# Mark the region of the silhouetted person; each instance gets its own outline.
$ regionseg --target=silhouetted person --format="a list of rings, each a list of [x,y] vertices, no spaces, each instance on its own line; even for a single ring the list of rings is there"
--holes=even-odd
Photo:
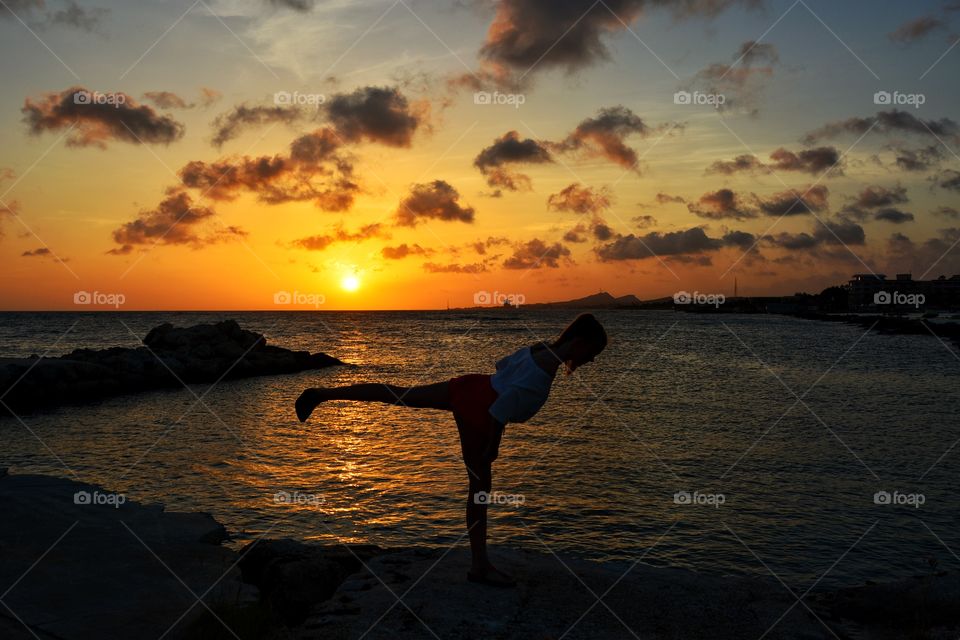
[[[309,388],[302,393],[295,403],[296,413],[302,423],[320,403],[333,400],[380,402],[409,407],[452,411],[458,428],[463,458],[469,476],[469,491],[466,509],[466,519],[472,554],[472,566],[467,575],[468,580],[499,586],[514,586],[515,580],[495,568],[488,559],[486,547],[487,525],[487,505],[492,485],[492,463],[498,456],[499,445],[506,424],[510,422],[522,423],[534,416],[545,403],[557,371],[562,363],[569,374],[601,353],[607,344],[606,331],[592,314],[581,314],[551,343],[543,342],[524,347],[497,362],[495,374],[467,374],[444,382],[412,387],[403,387],[382,383],[367,383],[331,388]]]

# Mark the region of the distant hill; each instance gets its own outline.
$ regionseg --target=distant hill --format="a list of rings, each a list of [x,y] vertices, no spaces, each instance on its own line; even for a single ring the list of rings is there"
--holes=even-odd
[[[521,308],[567,308],[590,309],[604,309],[630,307],[637,307],[645,304],[633,294],[615,297],[606,291],[584,297],[571,300],[542,303],[523,304]]]

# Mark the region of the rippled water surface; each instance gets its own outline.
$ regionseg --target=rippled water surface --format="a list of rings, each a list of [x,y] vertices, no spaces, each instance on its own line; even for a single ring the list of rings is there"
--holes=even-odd
[[[523,504],[491,506],[492,542],[604,559],[633,559],[718,573],[775,573],[800,593],[826,574],[820,585],[849,584],[928,572],[931,559],[958,570],[960,501],[956,494],[960,455],[958,420],[960,367],[956,347],[931,337],[878,335],[853,326],[776,317],[612,311],[598,313],[610,333],[611,345],[597,362],[557,381],[547,406],[529,424],[509,425],[494,472],[494,489],[523,497]],[[339,403],[322,406],[306,426],[296,422],[291,404],[303,387],[370,381],[422,384],[469,372],[491,372],[494,360],[517,347],[555,335],[572,316],[571,312],[489,312],[0,314],[0,355],[61,354],[79,346],[134,345],[149,329],[166,320],[181,325],[232,318],[285,347],[327,352],[359,366],[120,397],[98,404],[0,420],[0,464],[17,473],[50,473],[98,483],[140,501],[163,502],[169,510],[206,510],[227,525],[239,544],[259,536],[364,541],[388,545],[463,545],[463,508],[467,483],[450,414],[370,404]],[[922,507],[874,504],[878,490],[923,495]],[[698,492],[702,500],[722,495],[723,505],[676,504],[678,491]],[[277,492],[299,493],[302,503],[276,503]]]

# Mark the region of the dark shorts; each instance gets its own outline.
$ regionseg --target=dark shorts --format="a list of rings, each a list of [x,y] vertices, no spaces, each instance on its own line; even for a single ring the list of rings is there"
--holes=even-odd
[[[489,412],[489,407],[497,399],[498,395],[491,385],[490,380],[491,376],[483,374],[468,374],[449,380],[450,403],[458,428],[463,453],[465,460],[482,454],[494,432],[494,421]]]

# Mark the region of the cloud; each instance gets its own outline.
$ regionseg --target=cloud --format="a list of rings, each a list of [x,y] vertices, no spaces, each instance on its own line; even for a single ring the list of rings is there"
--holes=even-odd
[[[381,253],[385,259],[398,260],[414,255],[430,255],[435,252],[430,249],[424,248],[417,244],[409,245],[405,243],[395,247],[386,246],[382,248]]]
[[[21,257],[43,257],[50,256],[52,253],[50,249],[46,247],[41,247],[36,249],[25,251],[21,254]]]
[[[574,243],[583,243],[588,241],[588,238],[586,234],[588,230],[588,226],[582,223],[581,223],[564,233],[561,239],[565,242]]]
[[[521,139],[517,131],[509,131],[481,151],[474,160],[474,164],[486,178],[489,186],[514,191],[529,190],[531,186],[529,176],[508,169],[508,165],[523,164],[539,164],[552,163],[553,159],[546,145],[533,139]]]
[[[349,142],[371,141],[394,147],[410,147],[415,131],[426,121],[427,113],[425,103],[411,106],[406,97],[395,88],[370,86],[360,88],[349,94],[336,94],[325,105],[325,111],[332,125],[340,136]]]
[[[884,221],[896,224],[901,224],[912,221],[916,218],[912,213],[904,212],[898,209],[890,207],[891,208],[884,208],[876,212],[874,219],[880,221]]]
[[[863,135],[868,131],[884,134],[907,134],[956,139],[960,129],[955,121],[948,118],[937,120],[924,120],[908,112],[894,109],[894,110],[878,112],[874,118],[855,117],[830,123],[805,135],[802,141],[806,144],[812,144],[824,139],[835,138],[845,134]]]
[[[135,220],[124,224],[113,232],[113,240],[121,246],[108,252],[117,255],[128,254],[136,245],[152,245],[156,243],[167,245],[190,245],[196,248],[246,234],[237,227],[231,227],[205,235],[200,234],[202,225],[217,215],[212,208],[194,204],[190,195],[182,189],[174,188],[167,191],[166,196],[155,209],[142,211]]]
[[[771,169],[756,156],[752,154],[742,154],[729,161],[723,160],[714,161],[706,170],[707,175],[714,174],[732,175],[740,172],[752,173],[769,173]]]
[[[317,235],[301,238],[293,241],[292,246],[313,251],[323,250],[336,242],[359,242],[376,237],[385,237],[383,225],[377,223],[362,226],[357,232],[349,232],[338,226],[332,234]]]
[[[120,141],[134,144],[147,143],[168,144],[180,139],[184,133],[184,125],[167,116],[157,114],[151,107],[139,104],[131,97],[123,93],[105,94],[89,91],[76,85],[59,93],[48,93],[36,101],[30,98],[26,99],[21,111],[31,134],[37,135],[68,129],[67,145],[80,147],[95,146],[105,149],[108,141]]]
[[[915,149],[911,149],[898,146],[891,147],[895,154],[895,162],[898,168],[904,171],[915,172],[925,171],[939,165],[940,161],[943,157],[943,153],[938,143]]]
[[[609,192],[605,189],[596,189],[582,185],[578,183],[573,183],[559,192],[548,197],[548,208],[557,211],[567,211],[582,214],[597,214],[610,207],[611,203]]]
[[[651,232],[641,236],[632,234],[618,236],[615,240],[594,249],[600,261],[640,260],[660,256],[676,256],[695,255],[718,250],[730,246],[741,246],[744,237],[738,234],[727,234],[722,238],[710,238],[702,227],[694,227],[686,230],[669,232]]]
[[[741,197],[730,189],[724,188],[717,191],[705,193],[697,202],[688,204],[688,210],[695,215],[704,218],[717,220],[724,219],[735,219],[739,220],[756,217],[757,213],[754,209],[742,201]]]
[[[803,191],[791,189],[775,194],[767,198],[758,198],[758,205],[761,212],[768,216],[776,217],[798,215],[822,212],[828,207],[828,199],[829,191],[827,187],[822,185],[817,185]]]
[[[862,227],[854,222],[841,219],[834,221],[815,221],[814,228],[811,233],[803,232],[797,233],[783,232],[761,238],[760,243],[765,246],[793,251],[806,250],[815,250],[824,246],[865,245],[865,233]]]
[[[638,159],[636,152],[625,144],[625,140],[628,136],[635,135],[645,137],[651,134],[654,130],[628,108],[621,106],[601,108],[595,117],[585,119],[561,142],[554,145],[556,149],[565,152],[578,152],[590,157],[601,157],[630,170],[637,169]]]
[[[202,191],[205,196],[215,200],[233,200],[244,192],[254,193],[261,202],[272,204],[313,200],[318,208],[328,211],[343,211],[350,208],[360,187],[354,179],[352,164],[341,148],[338,137],[329,129],[323,128],[296,138],[291,144],[289,156],[279,155],[270,156],[230,158],[214,162],[190,161],[178,173],[184,186]]]
[[[473,274],[487,272],[487,267],[483,263],[465,264],[447,264],[445,265],[427,262],[423,266],[424,270],[431,273],[466,273]]]
[[[650,215],[639,215],[641,216],[636,216],[630,219],[636,224],[638,229],[645,229],[657,225],[657,219]]]
[[[266,0],[266,3],[273,6],[291,9],[298,12],[307,12],[311,10],[314,4],[313,0]]]
[[[741,155],[729,161],[716,161],[708,167],[706,174],[715,174],[732,175],[738,173],[769,173],[773,171],[796,172],[808,173],[815,175],[828,171],[833,175],[843,175],[843,170],[840,166],[841,156],[838,150],[830,145],[794,152],[781,147],[773,151],[770,155],[771,163],[765,163],[754,155],[748,154]]]
[[[909,44],[921,40],[936,30],[943,29],[947,26],[945,21],[939,17],[927,15],[906,22],[901,25],[894,31],[888,34],[889,39],[894,42],[904,44]]]
[[[679,196],[672,195],[660,192],[658,192],[655,197],[655,201],[659,204],[678,203],[686,203],[686,201],[683,197]]]
[[[779,64],[779,54],[774,44],[744,41],[733,56],[734,63],[714,63],[698,72],[692,80],[684,86],[687,89],[714,96],[723,96],[723,100],[718,100],[716,106],[719,111],[743,111],[753,115],[757,114],[765,80],[773,76],[775,67]]]
[[[175,93],[168,91],[150,91],[143,94],[142,99],[150,101],[159,108],[164,109],[186,109],[192,107],[184,99]]]
[[[200,92],[200,99],[199,101],[201,106],[206,107],[210,106],[221,99],[222,93],[218,90],[206,87],[201,87]]]
[[[863,189],[859,194],[855,202],[857,206],[869,208],[873,208],[889,206],[895,204],[900,204],[908,202],[909,198],[905,187],[898,185],[896,187],[890,188],[879,186],[869,186]]]
[[[946,170],[939,175],[936,179],[936,184],[941,188],[960,192],[960,172],[953,170]]]
[[[23,20],[29,20],[32,27],[36,29],[45,29],[51,26],[65,26],[91,32],[96,30],[100,25],[101,19],[110,13],[109,9],[98,8],[94,7],[86,8],[79,5],[73,0],[66,0],[65,7],[54,11],[43,12],[45,5],[44,0],[5,0],[0,6],[0,19]]]
[[[263,105],[249,106],[245,104],[235,105],[231,111],[218,115],[212,124],[215,131],[212,142],[218,148],[228,141],[238,137],[246,128],[275,123],[291,124],[303,117],[305,113],[296,105]]]
[[[537,269],[545,267],[558,269],[560,261],[570,262],[571,250],[558,241],[549,245],[542,240],[536,238],[524,243],[518,243],[515,247],[513,254],[503,262],[503,267],[507,269]]]
[[[481,76],[507,86],[518,86],[531,78],[533,73],[558,68],[572,73],[609,58],[609,51],[605,43],[606,37],[625,30],[646,9],[663,8],[671,10],[675,18],[679,20],[696,16],[712,17],[734,5],[755,6],[760,3],[756,0],[612,0],[594,4],[578,0],[499,0],[496,4],[496,11],[479,54],[481,61]]]
[[[403,226],[414,226],[424,219],[437,219],[447,221],[459,221],[470,223],[474,222],[475,210],[471,207],[464,207],[459,203],[460,195],[458,191],[448,183],[442,180],[436,180],[431,183],[413,185],[409,194],[402,199],[395,213],[397,224]]]
[[[953,219],[960,219],[960,211],[953,207],[947,206],[941,206],[931,212],[935,216],[948,218]]]
[[[44,26],[53,25],[58,25],[76,28],[88,32],[94,32],[100,26],[102,18],[109,14],[111,10],[97,7],[85,8],[80,6],[72,0],[68,0],[65,8],[47,14]]]

